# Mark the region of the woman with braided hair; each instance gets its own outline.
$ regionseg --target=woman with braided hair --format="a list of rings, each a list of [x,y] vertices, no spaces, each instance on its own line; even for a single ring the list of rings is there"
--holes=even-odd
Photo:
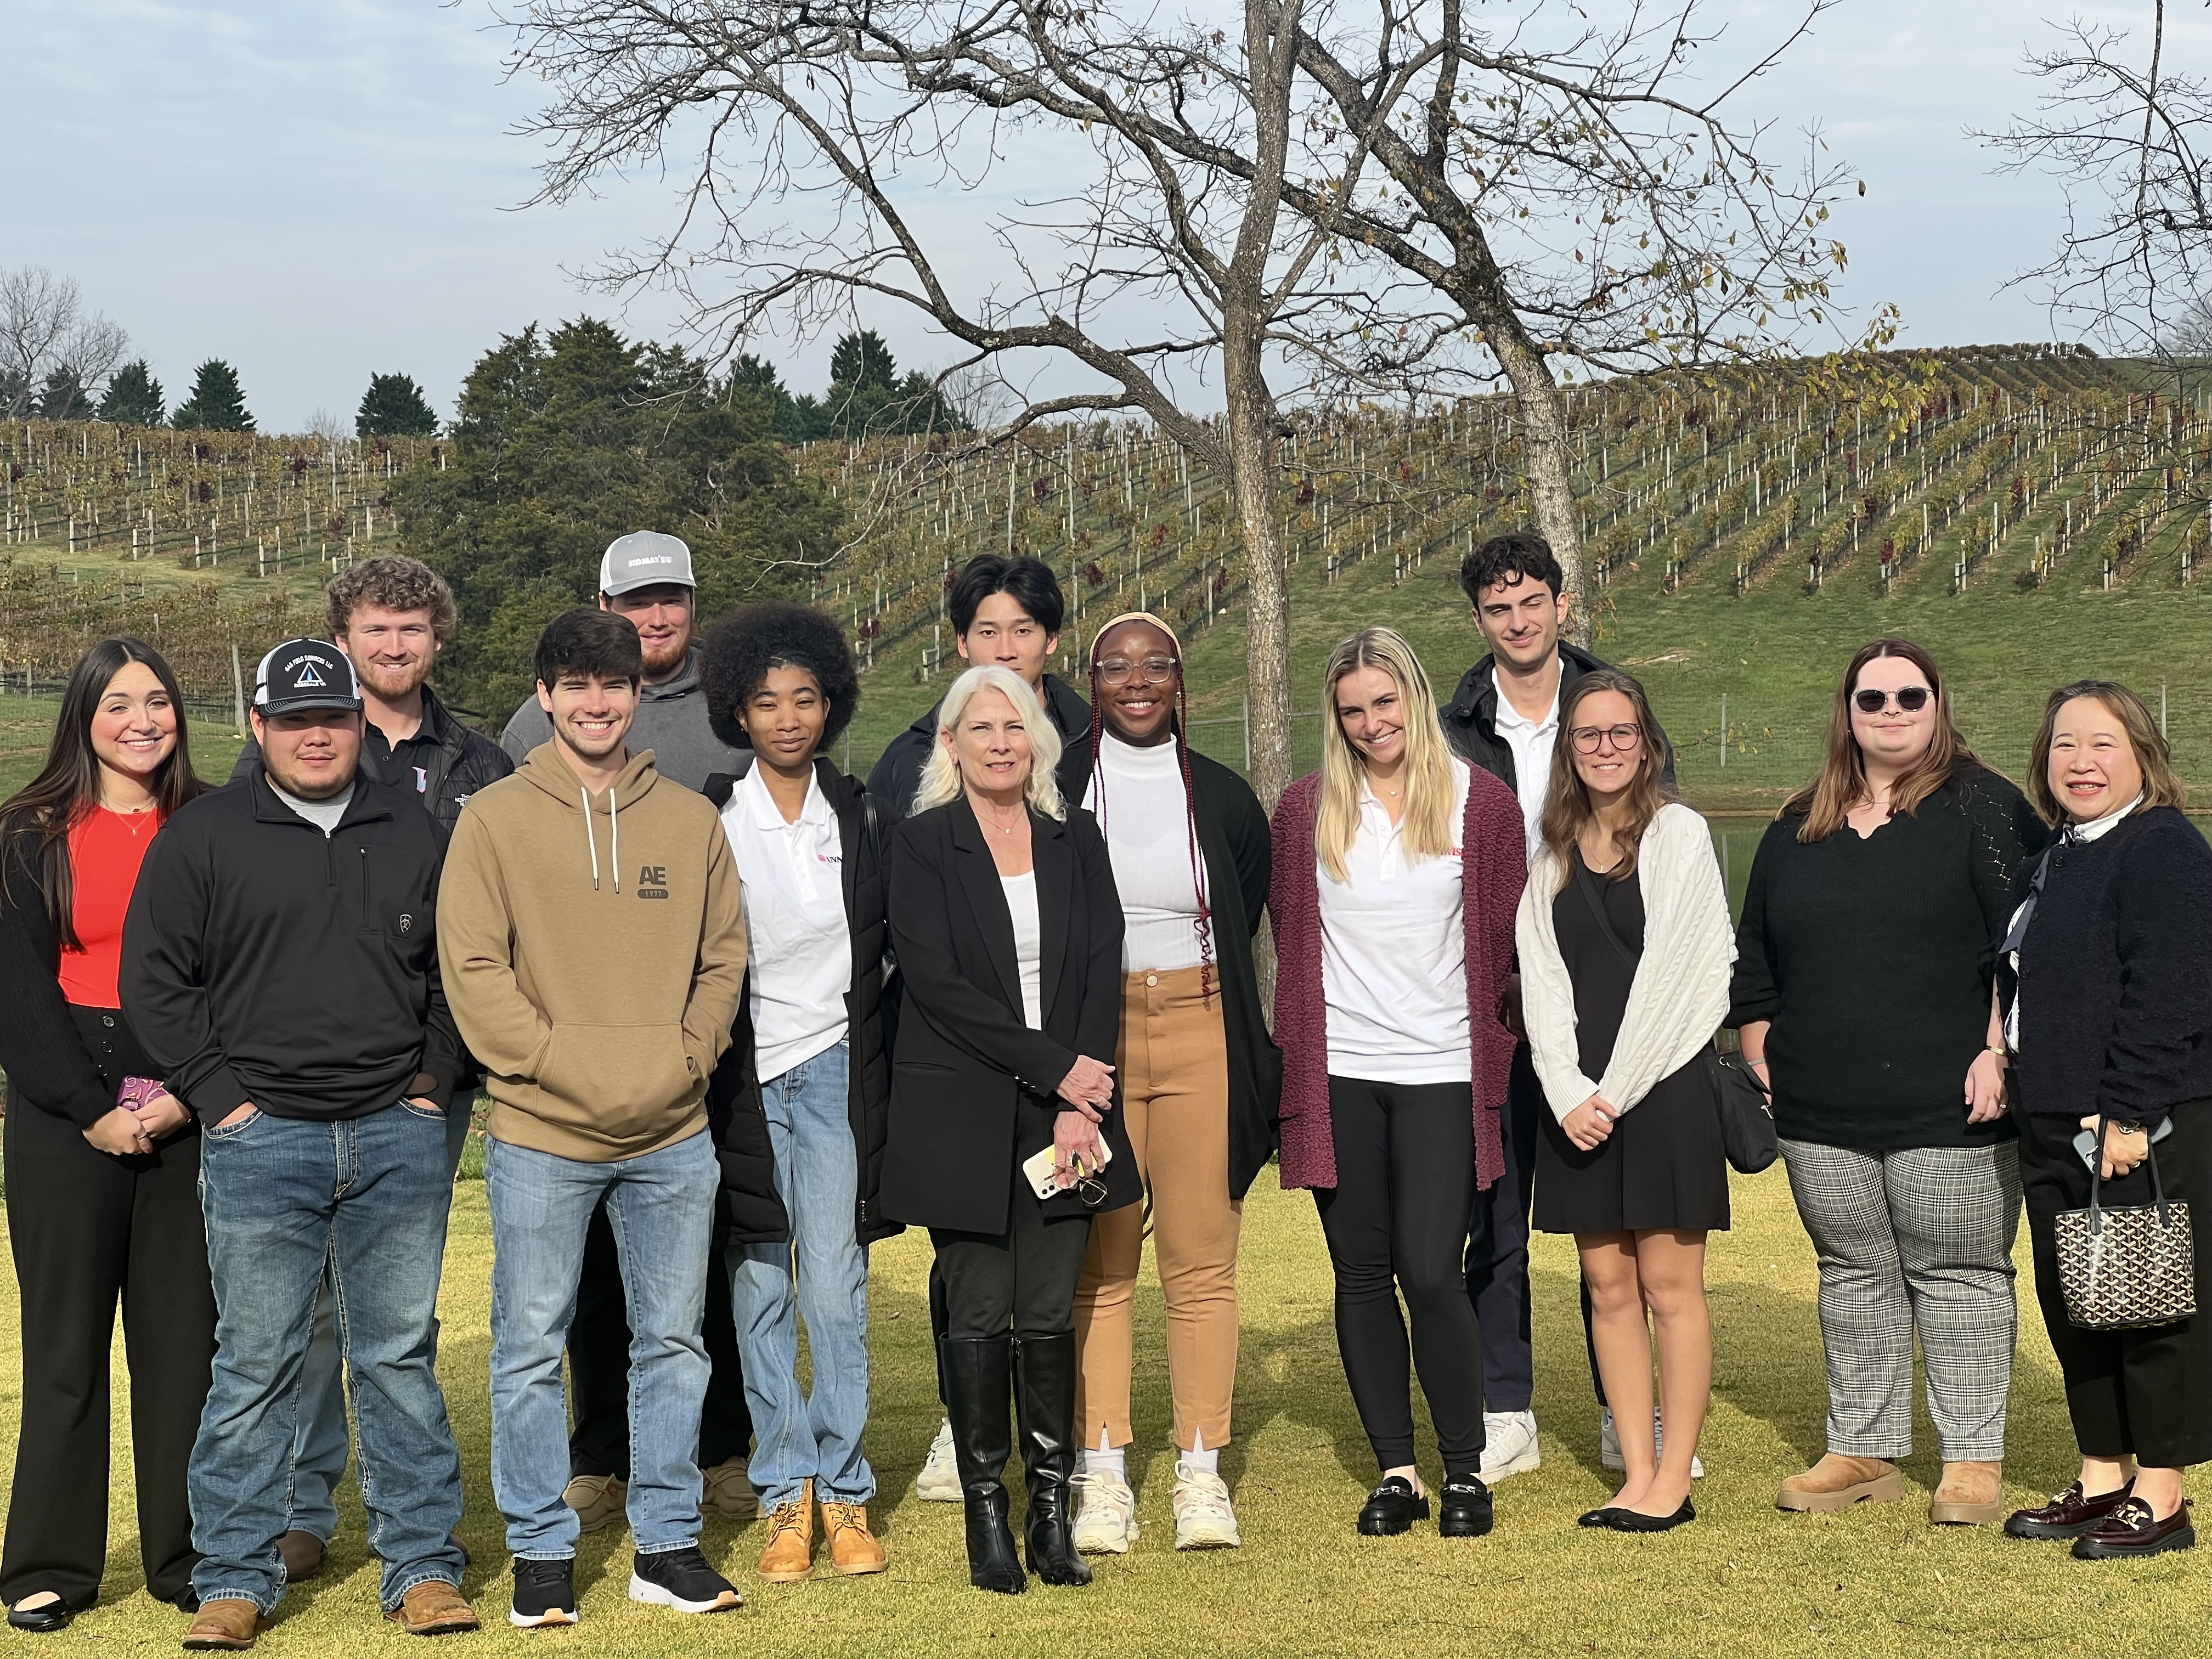
[[[1233,1506],[1217,1462],[1230,1435],[1238,1340],[1236,1270],[1243,1195],[1270,1154],[1282,1063],[1262,1019],[1251,945],[1268,894],[1271,853],[1267,818],[1249,786],[1231,770],[1190,750],[1181,646],[1170,626],[1147,612],[1116,617],[1095,635],[1090,658],[1092,724],[1089,744],[1073,747],[1059,769],[1062,793],[1091,810],[1104,836],[1124,911],[1123,996],[1117,1059],[1125,1123],[1148,1204],[1097,1216],[1074,1304],[1080,1363],[1076,1416],[1084,1449],[1074,1543],[1086,1553],[1125,1553],[1139,1533],[1125,1463],[1131,1428],[1133,1299],[1147,1219],[1165,1301],[1176,1459],[1172,1498],[1177,1548],[1234,1547],[1240,1541]]]

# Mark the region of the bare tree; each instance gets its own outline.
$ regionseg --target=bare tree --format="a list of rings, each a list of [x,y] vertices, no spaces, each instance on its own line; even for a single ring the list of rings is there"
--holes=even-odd
[[[90,396],[121,362],[130,345],[126,332],[105,317],[85,308],[77,282],[39,266],[0,268],[0,414],[19,419],[30,413],[43,383],[52,374]]]

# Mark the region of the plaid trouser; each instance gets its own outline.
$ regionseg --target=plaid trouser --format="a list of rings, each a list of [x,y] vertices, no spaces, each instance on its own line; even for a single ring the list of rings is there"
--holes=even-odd
[[[2022,1209],[2017,1144],[1911,1149],[1881,1154],[1784,1139],[1780,1144],[1798,1211],[1819,1254],[1819,1310],[1829,1381],[1828,1449],[1842,1455],[1895,1460],[1911,1452],[1913,1337],[1917,1323],[1925,1365],[1927,1401],[1945,1462],[2002,1460],[2017,1323],[2011,1250]]]

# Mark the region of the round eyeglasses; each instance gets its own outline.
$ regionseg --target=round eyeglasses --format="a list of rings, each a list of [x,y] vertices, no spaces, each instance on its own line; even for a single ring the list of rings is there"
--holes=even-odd
[[[1148,684],[1165,684],[1172,679],[1180,665],[1176,659],[1155,656],[1137,661],[1123,658],[1109,658],[1098,662],[1097,668],[1100,679],[1105,685],[1117,686],[1127,684],[1134,678]]]
[[[1640,726],[1632,724],[1622,724],[1607,727],[1592,726],[1572,728],[1570,734],[1576,752],[1595,755],[1607,740],[1613,750],[1624,752],[1635,749],[1640,744],[1641,735]]]

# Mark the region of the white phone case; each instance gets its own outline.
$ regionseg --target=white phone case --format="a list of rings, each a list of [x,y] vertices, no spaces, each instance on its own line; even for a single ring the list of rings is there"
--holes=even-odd
[[[1060,1188],[1055,1180],[1056,1147],[1047,1146],[1024,1161],[1022,1169],[1039,1200],[1048,1200],[1073,1189]],[[1102,1170],[1112,1159],[1111,1147],[1101,1139],[1102,1157],[1097,1170]]]

